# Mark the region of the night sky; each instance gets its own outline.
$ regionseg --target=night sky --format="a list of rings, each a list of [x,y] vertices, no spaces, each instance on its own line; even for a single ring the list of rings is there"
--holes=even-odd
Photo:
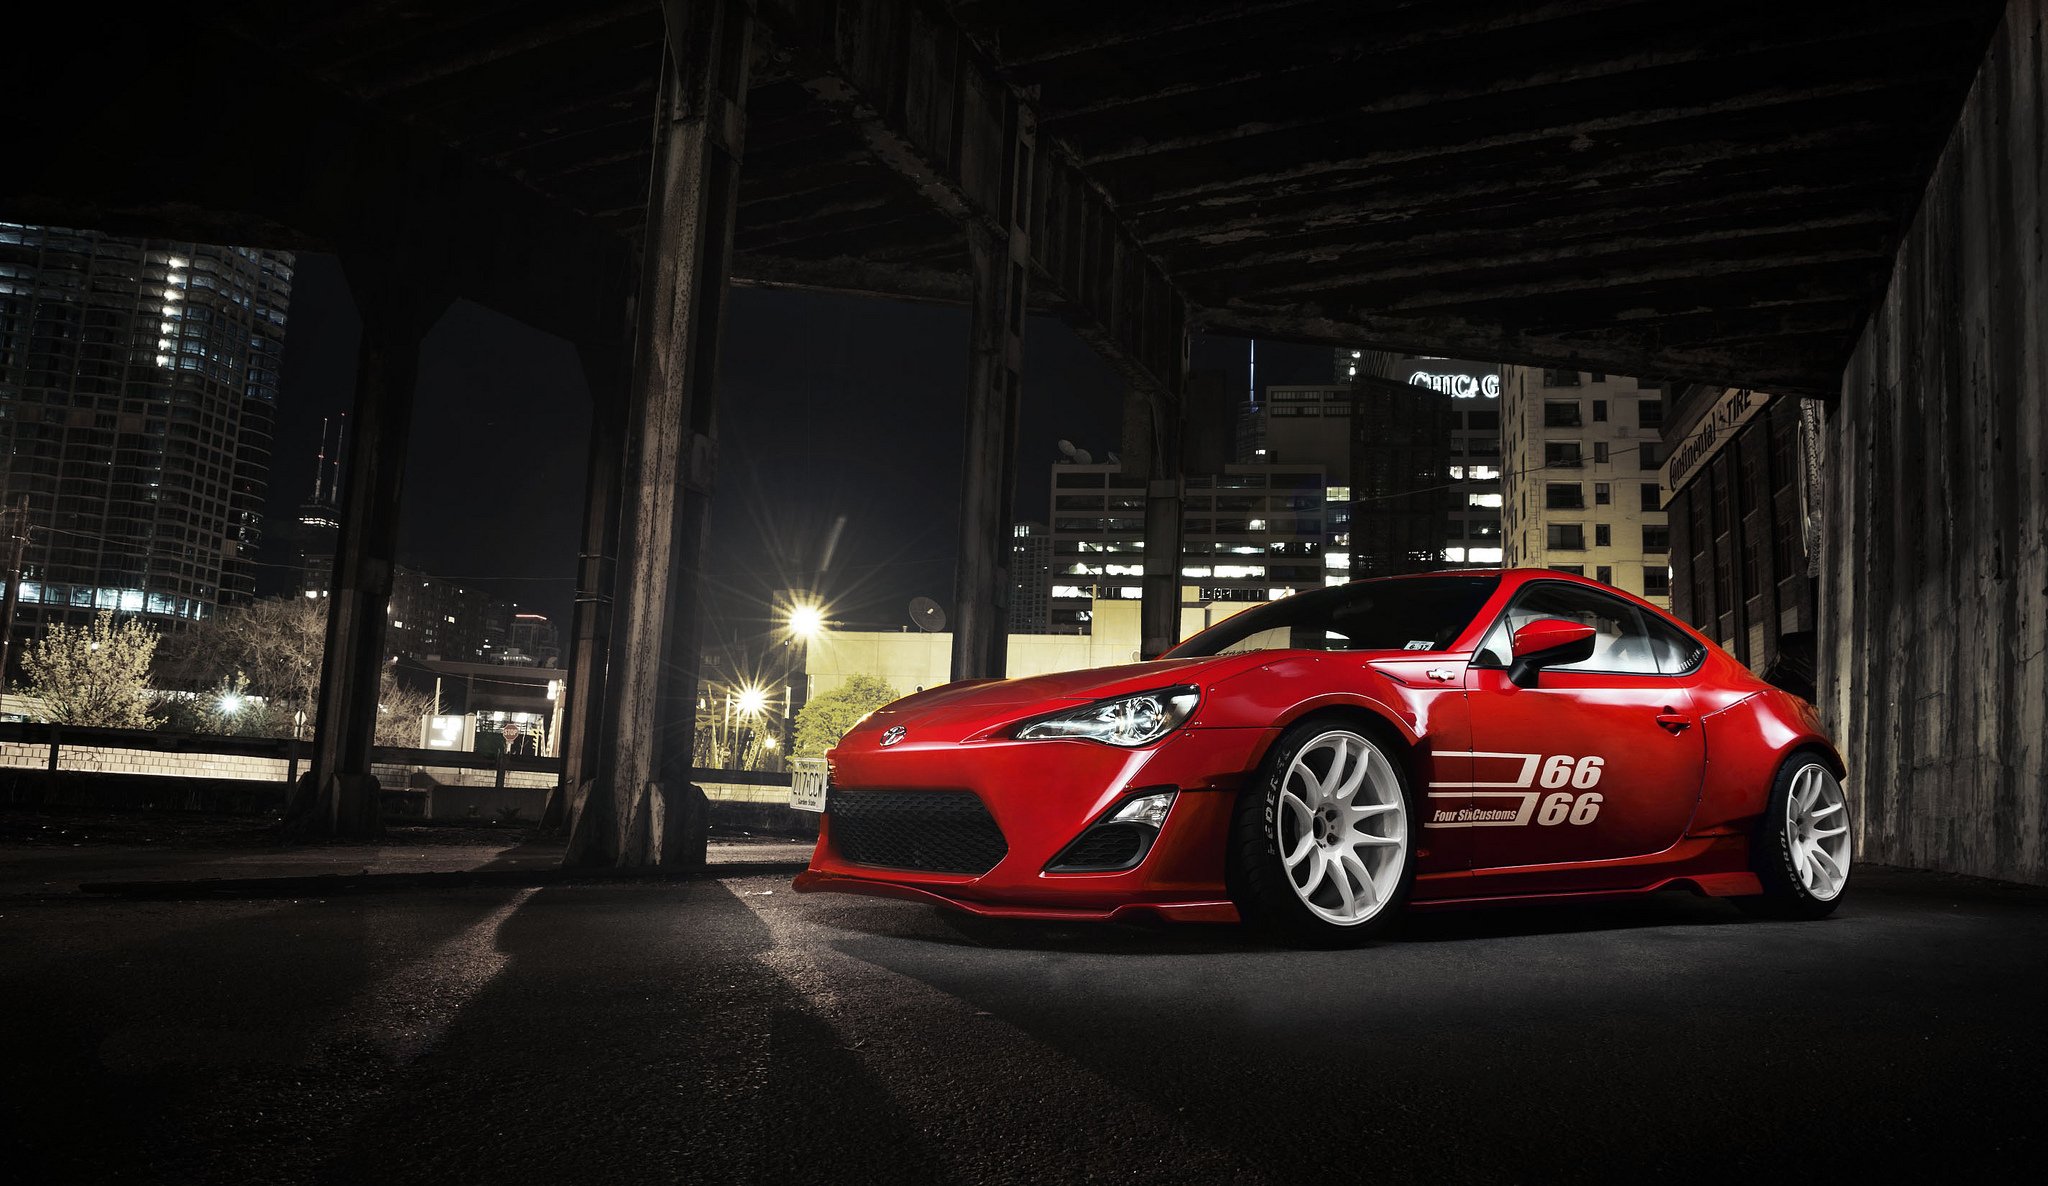
[[[709,557],[716,629],[747,634],[764,625],[777,590],[818,584],[844,624],[900,625],[915,595],[951,604],[968,313],[960,308],[749,288],[733,289],[721,376],[720,460]],[[424,343],[398,559],[426,572],[478,582],[565,625],[572,600],[587,447],[588,397],[575,353],[565,342],[466,301],[453,308]],[[311,490],[321,419],[350,408],[358,324],[342,270],[330,256],[300,255],[295,276],[271,474],[270,515],[289,518]],[[1029,326],[1020,447],[1018,517],[1045,520],[1048,474],[1064,436],[1102,459],[1117,445],[1122,387],[1114,373],[1062,323],[1039,317]],[[1328,381],[1330,350],[1259,343],[1259,383]],[[1200,339],[1195,365],[1245,375],[1246,342],[1237,339]]]

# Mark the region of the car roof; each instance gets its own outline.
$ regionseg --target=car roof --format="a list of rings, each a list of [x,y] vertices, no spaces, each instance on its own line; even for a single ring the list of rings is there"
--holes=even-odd
[[[1536,580],[1565,582],[1592,588],[1654,611],[1661,617],[1694,633],[1703,641],[1713,641],[1672,612],[1628,591],[1585,576],[1541,567],[1497,567],[1444,569],[1359,579],[1349,584],[1429,578],[1458,577],[1495,578],[1514,589]]]

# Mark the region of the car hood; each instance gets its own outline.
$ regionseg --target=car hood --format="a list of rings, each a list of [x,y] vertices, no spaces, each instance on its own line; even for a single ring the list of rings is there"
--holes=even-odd
[[[1079,703],[1181,685],[1208,687],[1224,678],[1267,664],[1276,656],[1271,651],[1220,656],[1162,660],[1014,679],[959,681],[906,697],[881,707],[845,735],[838,749],[876,747],[883,733],[896,725],[906,728],[905,742],[951,743],[974,738],[992,728]]]

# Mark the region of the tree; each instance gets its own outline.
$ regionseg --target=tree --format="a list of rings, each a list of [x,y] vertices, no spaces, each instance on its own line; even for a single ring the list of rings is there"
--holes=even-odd
[[[162,694],[159,703],[165,714],[163,727],[170,731],[266,737],[289,731],[275,720],[276,706],[252,695],[248,676],[238,669],[230,676],[224,676],[212,687],[193,694],[181,693]]]
[[[380,678],[379,709],[374,738],[375,745],[411,748],[419,748],[422,743],[422,718],[431,712],[433,707],[433,694],[403,687],[396,679],[391,668],[387,664]]]
[[[275,733],[297,733],[297,713],[305,713],[305,728],[310,729],[319,691],[327,621],[327,604],[317,599],[285,597],[261,600],[221,612],[168,640],[159,670],[182,674],[185,687],[217,685],[219,681],[246,676],[246,692],[263,700],[268,710],[261,724]]]
[[[159,723],[150,713],[154,696],[149,671],[160,635],[135,619],[116,623],[112,611],[101,611],[91,623],[74,627],[57,622],[23,653],[24,691],[41,703],[41,717],[55,724],[147,730]]]
[[[839,687],[806,703],[796,717],[797,728],[793,755],[807,757],[821,756],[862,719],[876,709],[899,698],[900,693],[881,679],[863,674],[855,674]]]

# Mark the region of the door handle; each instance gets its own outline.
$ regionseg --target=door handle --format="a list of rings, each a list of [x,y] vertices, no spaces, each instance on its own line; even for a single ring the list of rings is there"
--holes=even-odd
[[[1667,705],[1655,718],[1657,724],[1675,735],[1681,734],[1693,724],[1692,719]]]

